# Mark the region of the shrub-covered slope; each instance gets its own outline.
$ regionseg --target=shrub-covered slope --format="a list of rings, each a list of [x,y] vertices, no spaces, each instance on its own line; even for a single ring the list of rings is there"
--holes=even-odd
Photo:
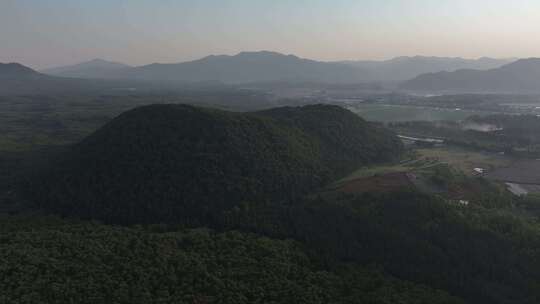
[[[345,171],[341,167],[353,168],[363,163],[386,160],[399,153],[400,143],[392,134],[380,131],[346,110],[329,106],[320,106],[289,109],[274,118],[256,113],[235,113],[182,105],[154,105],[139,108],[126,112],[75,146],[48,171],[43,173],[37,184],[33,186],[36,201],[45,207],[67,214],[121,223],[173,222],[180,220],[194,225],[218,221],[224,211],[244,202],[284,201],[295,198],[322,185]],[[285,121],[287,116],[306,124],[298,128]],[[387,149],[392,151],[386,154],[376,153]],[[332,128],[340,119],[339,128]],[[315,120],[322,126],[314,127]]]

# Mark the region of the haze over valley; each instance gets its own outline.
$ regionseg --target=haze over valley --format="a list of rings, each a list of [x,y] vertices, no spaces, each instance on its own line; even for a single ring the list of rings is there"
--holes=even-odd
[[[300,58],[294,55],[286,55],[275,52],[260,51],[258,52],[243,52],[233,56],[221,55],[212,55],[191,62],[154,64],[132,67],[119,63],[96,59],[70,66],[46,69],[43,73],[56,76],[84,78],[109,78],[142,79],[154,81],[182,81],[186,82],[209,81],[221,81],[227,83],[267,82],[284,81],[338,83],[387,82],[408,80],[423,74],[444,71],[450,72],[460,69],[474,69],[485,70],[499,67],[517,59],[494,59],[485,57],[475,60],[458,58],[428,57],[419,56],[411,57],[400,57],[384,61],[348,61],[324,62]]]

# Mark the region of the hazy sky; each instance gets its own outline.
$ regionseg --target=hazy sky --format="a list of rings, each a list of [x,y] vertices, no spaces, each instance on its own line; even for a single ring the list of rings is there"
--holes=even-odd
[[[0,62],[16,61],[37,68],[74,63],[94,58],[110,59],[136,65],[158,62],[179,62],[194,59],[211,54],[232,54],[245,50],[270,50],[319,60],[360,59],[381,59],[404,55],[460,56],[465,57],[540,57],[540,0],[295,0],[49,0],[0,0]]]

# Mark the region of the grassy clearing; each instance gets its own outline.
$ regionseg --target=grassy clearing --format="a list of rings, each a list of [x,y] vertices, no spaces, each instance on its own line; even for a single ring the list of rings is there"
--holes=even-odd
[[[456,147],[446,146],[448,147],[419,149],[417,151],[419,158],[432,159],[442,163],[446,163],[452,167],[461,171],[467,175],[473,175],[473,168],[483,168],[488,170],[492,170],[498,168],[510,166],[514,161],[510,158],[505,156],[492,153],[478,152]]]
[[[347,182],[352,180],[374,176],[387,174],[392,173],[409,172],[413,172],[424,170],[440,164],[440,161],[434,158],[427,158],[417,153],[413,153],[406,159],[398,163],[394,163],[384,164],[374,166],[364,167],[359,169],[348,176],[336,182],[337,183]]]
[[[482,168],[489,170],[510,166],[514,161],[510,158],[502,155],[473,151],[462,148],[446,146],[438,148],[425,148],[416,150],[408,156],[408,158],[398,163],[390,163],[360,168],[348,176],[335,182],[332,186],[338,186],[354,180],[393,173],[409,172],[421,175],[428,173],[438,166],[443,165],[448,165],[468,176],[474,175],[474,168]]]

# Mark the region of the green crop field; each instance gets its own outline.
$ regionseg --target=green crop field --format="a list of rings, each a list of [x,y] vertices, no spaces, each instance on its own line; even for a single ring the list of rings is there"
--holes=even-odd
[[[473,168],[482,168],[489,170],[510,166],[515,161],[511,158],[503,155],[473,151],[468,149],[450,146],[444,146],[446,147],[418,149],[409,155],[409,159],[396,163],[390,163],[364,167],[357,170],[348,176],[336,182],[335,185],[350,181],[355,179],[400,172],[419,172],[443,164],[448,165],[460,171],[469,176],[473,175]]]
[[[357,104],[348,108],[350,110],[363,117],[364,119],[372,121],[389,122],[416,121],[431,121],[446,120],[459,121],[473,115],[486,115],[491,113],[488,112],[469,110],[442,108],[397,105],[375,104]]]

